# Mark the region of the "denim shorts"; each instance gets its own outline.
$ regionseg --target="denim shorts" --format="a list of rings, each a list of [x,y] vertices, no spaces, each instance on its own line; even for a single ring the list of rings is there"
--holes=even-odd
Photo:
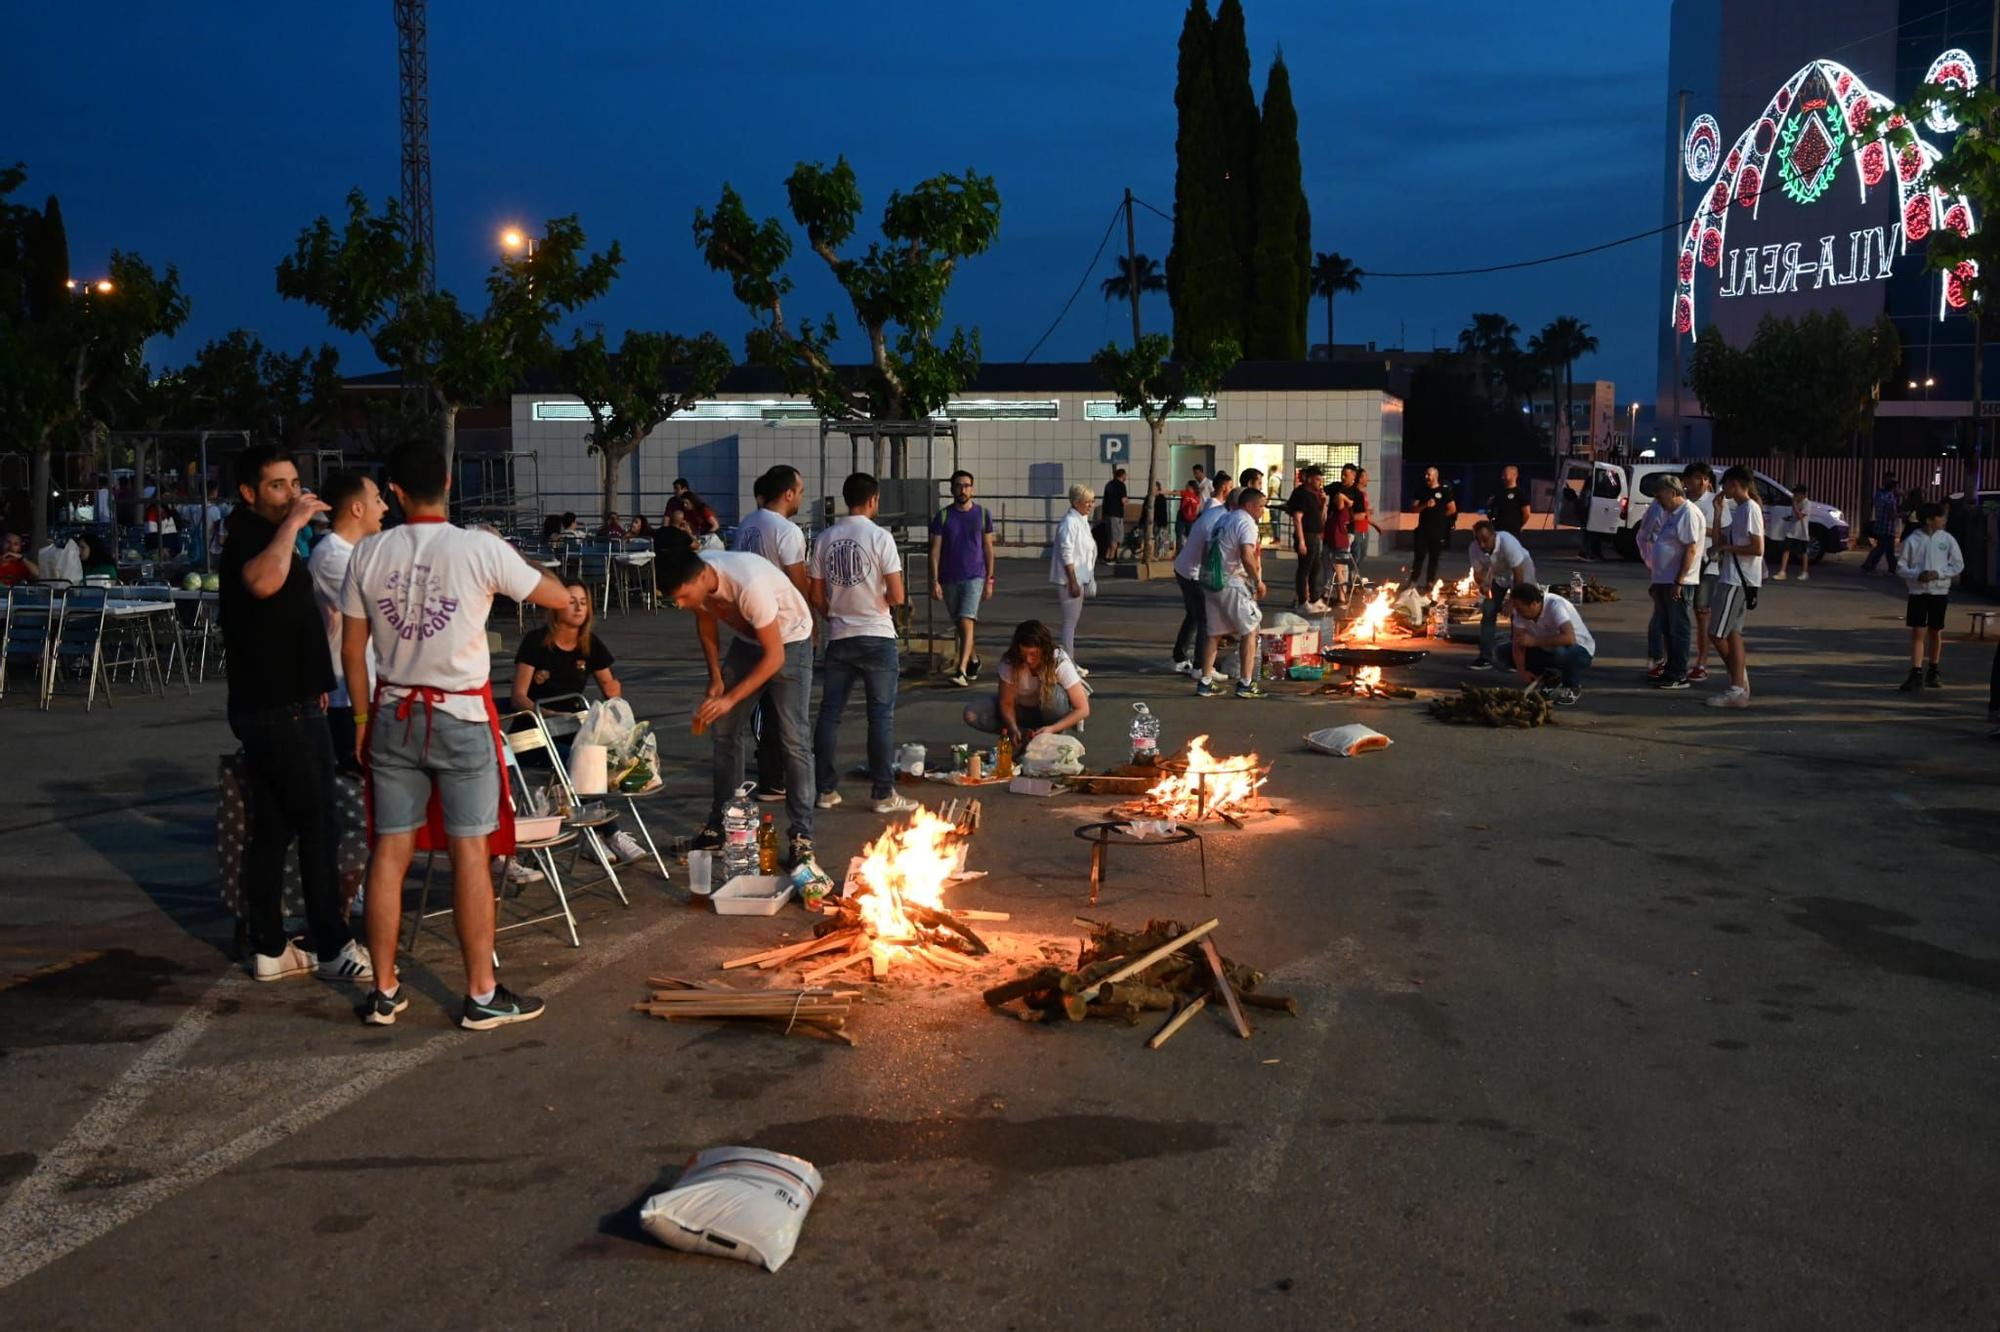
[[[964,619],[977,620],[983,597],[983,579],[943,583],[941,589],[948,614],[954,619]]]
[[[399,720],[388,707],[373,719],[369,750],[375,830],[378,834],[408,833],[425,827],[433,782],[440,797],[446,835],[456,837],[480,836],[497,830],[500,793],[499,757],[489,724],[465,720],[436,709],[428,716],[421,702],[412,705],[408,718]]]

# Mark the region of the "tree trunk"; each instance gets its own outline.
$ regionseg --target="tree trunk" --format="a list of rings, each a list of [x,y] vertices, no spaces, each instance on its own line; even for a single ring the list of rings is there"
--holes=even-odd
[[[39,552],[47,542],[49,529],[48,508],[50,489],[51,445],[44,439],[35,444],[32,454],[31,473],[30,543],[26,556],[31,560],[39,558]]]
[[[1325,296],[1328,356],[1329,362],[1333,359],[1334,333],[1333,302],[1333,294],[1330,290]]]
[[[878,481],[891,475],[891,438],[885,434],[877,434],[870,437],[873,445],[874,461],[874,471]]]
[[[598,451],[601,465],[600,521],[616,508],[617,475],[619,466],[630,453],[631,449],[629,445],[613,447],[600,446]]]

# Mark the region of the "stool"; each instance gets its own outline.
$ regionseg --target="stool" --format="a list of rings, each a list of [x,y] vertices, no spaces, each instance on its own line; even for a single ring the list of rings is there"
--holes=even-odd
[[[1114,844],[1138,847],[1161,847],[1194,843],[1199,851],[1203,897],[1210,896],[1206,874],[1205,845],[1199,832],[1185,824],[1177,825],[1176,835],[1154,838],[1137,838],[1122,830],[1128,827],[1127,822],[1114,820],[1090,823],[1074,829],[1073,836],[1091,842],[1090,904],[1096,906],[1106,873],[1108,846]]]
[[[1970,627],[1976,638],[1983,640],[1986,636],[1986,631],[1989,621],[1993,619],[1996,611],[1969,611]]]

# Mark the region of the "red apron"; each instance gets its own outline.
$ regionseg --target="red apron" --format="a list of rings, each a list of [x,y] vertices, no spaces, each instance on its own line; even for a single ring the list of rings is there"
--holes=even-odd
[[[500,857],[511,856],[515,849],[515,815],[509,791],[504,745],[490,682],[475,690],[447,691],[427,686],[405,686],[378,679],[363,736],[362,746],[369,843],[375,841],[372,766],[365,761],[372,751],[371,736],[380,714],[382,692],[385,687],[409,690],[397,703],[393,718],[410,728],[416,724],[413,707],[421,701],[426,731],[424,753],[428,752],[431,724],[436,704],[449,696],[482,698],[495,747],[495,757],[499,770],[499,798],[496,830],[489,835],[489,855]],[[449,849],[440,796],[434,782],[426,813],[426,826],[417,832],[416,850],[444,851]]]

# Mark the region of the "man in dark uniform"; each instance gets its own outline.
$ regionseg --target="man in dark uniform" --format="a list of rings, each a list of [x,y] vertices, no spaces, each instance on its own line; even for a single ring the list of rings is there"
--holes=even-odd
[[[1529,503],[1526,490],[1520,485],[1518,469],[1514,464],[1503,467],[1500,489],[1485,502],[1487,513],[1497,532],[1518,536],[1524,528],[1529,509]]]
[[[1427,591],[1439,575],[1442,552],[1447,548],[1457,511],[1453,488],[1442,482],[1437,467],[1431,466],[1424,470],[1422,483],[1415,493],[1413,507],[1417,514],[1412,565],[1412,584],[1421,591]]]

